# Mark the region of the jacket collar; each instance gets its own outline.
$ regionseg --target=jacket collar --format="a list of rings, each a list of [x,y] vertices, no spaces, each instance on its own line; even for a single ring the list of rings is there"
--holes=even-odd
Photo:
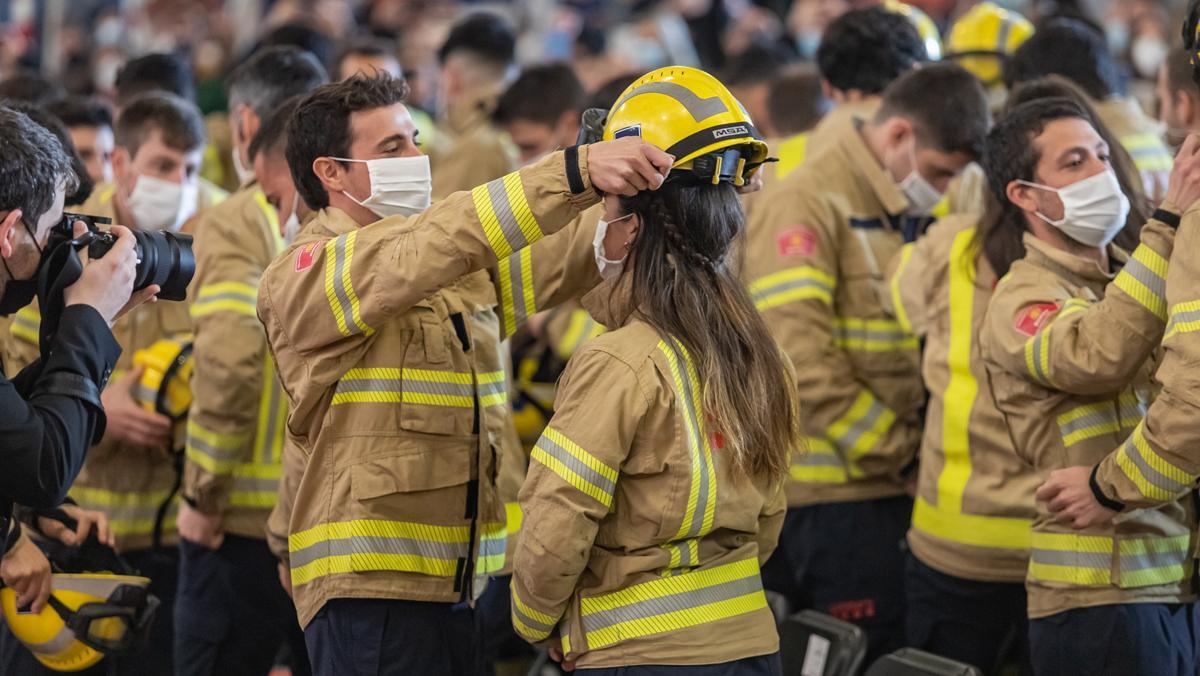
[[[611,331],[618,329],[628,323],[634,314],[632,294],[632,274],[623,274],[615,278],[603,281],[580,299],[580,303],[594,319]]]
[[[343,211],[332,206],[328,206],[315,213],[310,223],[305,226],[304,230],[318,231],[323,230],[331,235],[336,236],[356,230],[360,227],[356,221]]]
[[[902,214],[909,206],[909,202],[895,181],[871,151],[862,132],[862,118],[856,118],[850,131],[842,135],[838,142],[843,160],[851,172],[861,181],[865,182],[871,192],[889,215]]]
[[[1129,254],[1114,244],[1109,244],[1107,250],[1112,272],[1107,272],[1092,260],[1072,254],[1041,240],[1029,232],[1024,232],[1023,239],[1027,252],[1027,258],[1030,262],[1043,267],[1057,268],[1088,281],[1103,282],[1111,281],[1129,259]]]

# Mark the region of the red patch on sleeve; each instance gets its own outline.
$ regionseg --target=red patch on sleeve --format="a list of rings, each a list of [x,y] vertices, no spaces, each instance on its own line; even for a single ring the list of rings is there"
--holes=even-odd
[[[1014,322],[1014,328],[1019,332],[1029,336],[1034,336],[1052,314],[1059,309],[1058,303],[1043,303],[1027,307],[1018,314]]]
[[[802,224],[777,232],[776,239],[780,256],[809,256],[815,251],[818,240],[817,232]]]
[[[317,253],[324,244],[326,240],[319,240],[310,243],[304,246],[298,251],[295,266],[295,271],[300,272],[308,269],[314,264]]]

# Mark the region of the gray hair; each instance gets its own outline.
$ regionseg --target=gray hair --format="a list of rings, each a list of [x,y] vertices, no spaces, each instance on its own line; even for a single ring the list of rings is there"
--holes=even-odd
[[[293,96],[306,93],[328,81],[326,70],[312,53],[291,46],[276,46],[260,49],[230,73],[228,84],[228,100],[231,109],[240,103],[249,106],[259,117],[264,119],[283,102]]]
[[[75,190],[79,180],[72,168],[71,160],[60,142],[51,132],[22,113],[7,107],[0,106],[0,166],[0,210],[9,211],[20,208],[24,222],[33,226],[53,206],[56,191],[61,188],[69,193]]]

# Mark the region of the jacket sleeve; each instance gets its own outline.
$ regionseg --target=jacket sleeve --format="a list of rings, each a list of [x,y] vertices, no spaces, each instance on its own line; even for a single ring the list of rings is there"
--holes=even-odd
[[[787,502],[785,490],[785,480],[776,481],[768,500],[764,504],[758,523],[758,531],[755,537],[758,547],[758,558],[760,566],[765,564],[777,547],[787,510]]]
[[[503,336],[511,336],[535,313],[550,309],[568,300],[581,297],[601,282],[595,261],[592,243],[599,220],[603,214],[603,204],[598,204],[582,213],[560,231],[499,261],[493,273]]]
[[[848,353],[836,344],[834,299],[839,271],[839,247],[843,245],[836,236],[835,216],[828,208],[811,201],[770,203],[761,200],[750,225],[746,258],[752,298],[774,336],[795,366],[804,435],[830,440],[854,476],[897,476],[911,461],[918,445],[919,431],[910,421],[901,420],[856,378]],[[867,433],[855,433],[866,426]]]
[[[1104,505],[1129,509],[1154,506],[1179,499],[1194,488],[1200,475],[1200,263],[1194,254],[1200,246],[1200,210],[1194,210],[1185,215],[1177,236],[1176,250],[1181,254],[1172,258],[1167,275],[1166,295],[1170,309],[1163,345],[1163,358],[1156,373],[1163,390],[1150,407],[1145,418],[1123,445],[1098,464],[1093,475],[1092,489]]]
[[[183,494],[193,500],[200,511],[219,515],[228,505],[236,466],[252,459],[267,353],[265,335],[256,315],[256,300],[266,252],[247,246],[247,235],[259,229],[241,213],[218,208],[197,231],[195,249],[197,253],[196,298],[190,309],[194,331],[193,356],[195,366],[192,381],[193,400],[188,416]]]
[[[88,448],[105,418],[100,407],[75,394],[80,388],[92,390],[96,402],[120,354],[120,349],[105,321],[93,307],[75,304],[64,309],[48,357],[34,363],[10,380],[0,375],[0,466],[0,495],[6,500],[34,507],[54,507],[62,503],[71,484],[81,468]]]
[[[1166,274],[1175,239],[1173,228],[1153,219],[1142,228],[1141,242],[1126,265],[1106,287],[1104,298],[1095,302],[1074,298],[1048,279],[997,292],[988,315],[995,311],[993,328],[1005,337],[994,342],[999,349],[991,355],[1004,369],[1036,384],[1081,396],[1104,393],[1124,389],[1161,340],[1166,320]]]
[[[324,241],[316,240],[294,248],[270,266],[259,293],[259,312],[286,383],[309,382],[321,388],[341,376],[367,346],[376,327],[409,309],[412,305],[470,272],[490,266],[569,224],[580,212],[598,201],[587,173],[587,146],[574,153],[556,152],[536,164],[466,192],[457,193],[437,203],[418,216],[387,218]],[[299,369],[297,373],[285,370],[284,363]]]
[[[531,454],[530,469],[519,498],[523,518],[522,529],[513,563],[512,602],[512,623],[519,635],[531,643],[544,640],[553,635],[582,574],[601,520],[612,510],[619,470],[632,445],[638,425],[648,409],[649,401],[633,368],[595,347],[585,347],[571,362],[561,380],[555,414]]]
[[[294,502],[305,467],[306,458],[302,450],[289,436],[284,441],[282,453],[282,477],[279,485],[277,501],[269,516],[266,528],[266,540],[271,551],[284,565],[289,563],[288,539],[290,532],[290,523]]]

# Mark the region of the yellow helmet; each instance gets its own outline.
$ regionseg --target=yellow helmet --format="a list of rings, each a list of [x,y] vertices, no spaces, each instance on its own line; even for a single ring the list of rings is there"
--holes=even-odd
[[[990,2],[984,2],[977,5],[959,18],[950,29],[946,42],[946,58],[955,60],[979,79],[985,85],[995,85],[1001,81],[1003,61],[1015,52],[1017,48],[1034,34],[1034,25],[1020,14],[1006,9]]]
[[[715,184],[725,180],[740,186],[768,159],[768,148],[745,109],[721,82],[707,72],[690,67],[672,66],[652,71],[635,81],[623,92],[607,115],[601,138],[606,141],[627,136],[638,136],[675,157],[672,170],[690,171]]]
[[[36,614],[16,608],[17,594],[10,588],[0,588],[0,604],[5,622],[14,636],[24,644],[41,664],[52,670],[66,672],[80,671],[96,664],[106,655],[127,651],[141,640],[152,621],[159,602],[147,590],[150,580],[144,577],[121,575],[88,573],[84,574],[53,574],[50,600],[40,613]]]
[[[163,414],[174,420],[181,419],[186,413],[192,401],[190,386],[193,368],[192,351],[192,338],[190,334],[182,334],[159,340],[147,348],[137,351],[133,357],[133,365],[145,367],[133,396],[146,410]]]
[[[884,9],[903,16],[913,24],[925,45],[927,51],[928,59],[932,61],[941,60],[941,40],[940,33],[936,25],[928,15],[915,6],[896,0],[884,0],[880,4]]]

